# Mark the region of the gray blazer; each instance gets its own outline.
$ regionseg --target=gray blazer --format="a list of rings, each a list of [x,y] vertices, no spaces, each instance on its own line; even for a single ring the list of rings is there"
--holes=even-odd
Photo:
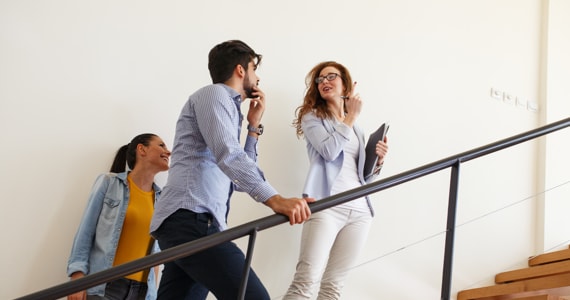
[[[304,197],[312,197],[318,200],[330,196],[332,186],[342,167],[344,156],[344,145],[349,141],[348,137],[352,129],[343,123],[336,123],[329,119],[322,119],[318,117],[313,113],[309,113],[303,116],[301,124],[306,143],[307,150],[310,163],[309,171],[304,185],[303,194]],[[355,124],[353,127],[359,143],[359,151],[357,167],[360,181],[363,185],[374,180],[377,176],[372,176],[366,179],[363,176],[363,172],[365,157],[365,141],[364,134],[360,128]],[[369,197],[366,198],[371,214],[375,215]]]

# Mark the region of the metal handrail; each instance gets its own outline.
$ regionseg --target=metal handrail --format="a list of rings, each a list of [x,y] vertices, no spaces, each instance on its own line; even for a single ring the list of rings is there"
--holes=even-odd
[[[346,202],[369,195],[442,170],[448,168],[452,168],[446,237],[446,244],[444,258],[441,299],[450,299],[451,275],[453,251],[453,242],[455,222],[455,210],[457,198],[457,188],[460,164],[527,141],[570,126],[570,117],[535,129],[449,157],[405,172],[328,197],[310,204],[311,213],[315,213]],[[112,268],[88,275],[82,278],[61,284],[19,298],[15,300],[46,300],[57,299],[97,285],[117,279],[129,274],[191,255],[219,244],[250,235],[250,241],[247,260],[251,262],[252,246],[257,232],[288,222],[288,218],[284,215],[274,214],[226,230],[200,239],[177,246]]]

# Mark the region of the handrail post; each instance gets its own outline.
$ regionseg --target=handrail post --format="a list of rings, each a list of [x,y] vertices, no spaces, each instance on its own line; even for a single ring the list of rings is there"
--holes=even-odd
[[[250,269],[253,254],[253,250],[258,230],[255,227],[250,234],[249,239],[247,253],[244,268],[242,277],[242,281],[239,292],[238,296],[238,300],[242,300],[245,298],[245,294],[247,286]]]
[[[451,167],[450,188],[449,193],[448,212],[447,217],[446,238],[443,269],[441,297],[442,300],[449,300],[451,292],[452,267],[453,261],[453,253],[455,229],[456,217],[456,212],[458,193],[460,161],[459,158],[456,163]]]

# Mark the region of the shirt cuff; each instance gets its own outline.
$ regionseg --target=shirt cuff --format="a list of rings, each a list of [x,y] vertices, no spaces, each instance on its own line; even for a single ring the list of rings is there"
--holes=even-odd
[[[256,157],[257,155],[257,147],[258,139],[249,135],[247,135],[244,147],[244,151],[248,152],[249,153],[253,153]]]
[[[270,198],[279,193],[266,181],[264,181],[257,187],[249,193],[250,195],[255,201],[260,202],[264,202],[268,200]]]

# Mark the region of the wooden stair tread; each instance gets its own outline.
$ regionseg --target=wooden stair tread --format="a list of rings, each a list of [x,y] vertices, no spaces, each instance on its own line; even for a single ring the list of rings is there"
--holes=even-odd
[[[532,296],[520,298],[517,298],[517,300],[560,300],[562,299],[558,296],[554,295],[539,295],[537,296]]]
[[[529,267],[521,269],[510,271],[500,273],[495,276],[495,283],[505,283],[519,280],[528,279],[552,275],[564,273],[570,273],[570,260],[563,261]]]
[[[528,261],[529,266],[535,266],[548,263],[556,262],[564,260],[570,260],[570,249],[563,249],[565,250],[561,250],[548,253],[541,254],[529,259],[529,263]]]
[[[457,300],[496,300],[519,299],[527,297],[546,295],[555,296],[566,296],[570,295],[570,273],[558,274],[500,284],[484,287],[460,291],[457,295]]]
[[[556,295],[544,294],[545,295],[540,295],[524,297],[520,298],[514,298],[517,300],[561,300],[564,298],[560,298],[562,297]]]

